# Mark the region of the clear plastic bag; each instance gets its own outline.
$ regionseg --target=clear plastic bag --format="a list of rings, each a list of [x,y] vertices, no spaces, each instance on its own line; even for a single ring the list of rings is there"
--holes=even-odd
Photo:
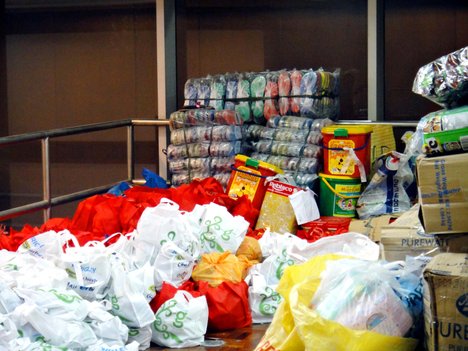
[[[208,141],[220,142],[221,141],[231,141],[240,140],[242,137],[242,131],[240,126],[228,125],[218,125],[220,126],[189,127],[191,128],[178,129],[171,131],[171,143],[175,145],[180,145]]]

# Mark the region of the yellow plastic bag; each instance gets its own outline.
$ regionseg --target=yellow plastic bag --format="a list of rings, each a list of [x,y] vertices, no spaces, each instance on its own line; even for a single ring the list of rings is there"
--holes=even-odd
[[[207,281],[212,287],[216,287],[224,281],[228,281],[238,283],[243,279],[249,261],[245,259],[240,259],[228,251],[221,253],[215,252],[202,255],[201,260],[195,267],[192,273],[193,280],[198,281]]]
[[[277,289],[285,300],[280,305],[270,325],[261,341],[255,350],[260,351],[353,351],[410,351],[415,349],[417,345],[417,340],[380,334],[369,331],[359,331],[353,330],[333,321],[327,320],[321,317],[310,307],[310,303],[320,283],[320,274],[325,269],[327,261],[344,258],[336,255],[324,255],[315,257],[302,265],[292,266],[286,269]]]

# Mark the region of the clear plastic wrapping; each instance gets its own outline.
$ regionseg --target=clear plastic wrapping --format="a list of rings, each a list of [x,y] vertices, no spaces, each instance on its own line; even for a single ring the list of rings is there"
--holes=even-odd
[[[330,72],[319,69],[315,71],[313,69],[299,70],[294,69],[290,71],[286,70],[251,73],[228,73],[224,75],[210,76],[204,78],[188,79],[184,87],[184,106],[210,106],[217,110],[225,109],[237,111],[244,122],[253,121],[258,124],[263,124],[272,117],[278,115],[301,115],[313,118],[328,118],[335,119],[339,111],[339,95],[340,69]]]
[[[207,157],[205,158],[197,158],[177,159],[169,161],[169,169],[171,173],[183,173],[189,170],[196,172],[209,172],[216,173],[231,172],[231,166],[234,162],[234,157],[215,157],[211,158]]]
[[[240,126],[226,125],[216,125],[218,126],[202,127],[193,127],[181,129],[176,129],[171,131],[170,139],[172,144],[176,145],[180,145],[190,143],[194,143],[206,141],[233,141],[242,139],[242,131]]]
[[[178,186],[184,184],[190,183],[193,179],[204,179],[212,176],[221,183],[223,187],[227,187],[231,173],[217,173],[213,175],[209,172],[182,172],[184,173],[172,174],[172,186]]]
[[[252,158],[269,163],[278,167],[285,171],[296,171],[306,173],[317,173],[319,169],[320,164],[320,160],[317,158],[310,158],[292,157],[272,155],[259,153],[253,153],[251,156]]]
[[[292,116],[274,116],[267,121],[267,127],[274,128],[281,128],[302,129],[306,129],[314,131],[320,132],[323,127],[333,124],[333,121],[330,119],[312,119],[304,117]]]
[[[297,157],[301,156],[309,158],[319,158],[322,152],[321,147],[317,145],[296,143],[292,143],[279,141],[265,140],[261,140],[254,143],[254,149],[259,153],[265,153],[275,155],[288,156],[292,156]]]
[[[468,104],[468,46],[441,57],[432,62],[425,65],[420,68],[417,73],[413,85],[413,92],[421,95],[438,104],[447,108],[452,108]]]
[[[167,154],[168,160],[172,160],[177,159],[191,157],[206,157],[210,156],[215,157],[227,157],[235,155],[242,152],[242,145],[241,141],[237,141],[233,142],[227,142],[197,143],[180,145],[176,145],[170,144],[167,149]]]
[[[212,109],[199,108],[201,109],[185,109],[174,112],[170,115],[170,124],[171,130],[183,128],[191,126],[197,126],[228,125],[242,125],[243,121],[235,110],[222,110],[216,111]]]
[[[303,143],[311,144],[320,145],[322,140],[322,133],[318,131],[312,131],[304,129],[299,130],[291,128],[267,128],[269,127],[261,129],[260,136],[263,139],[267,139],[272,140],[299,143]]]

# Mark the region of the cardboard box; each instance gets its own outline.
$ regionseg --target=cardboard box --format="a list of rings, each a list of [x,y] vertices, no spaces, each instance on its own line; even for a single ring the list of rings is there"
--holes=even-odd
[[[435,256],[441,252],[445,252],[448,245],[447,236],[438,237],[432,234],[426,234],[418,216],[420,205],[417,204],[409,210],[405,212],[393,222],[387,225],[381,226],[381,243],[383,248],[382,252],[383,258],[388,261],[405,260],[407,255],[412,256],[424,255],[429,256]]]
[[[349,229],[350,232],[355,232],[363,234],[369,237],[372,241],[376,242],[380,242],[381,238],[381,233],[382,227],[387,225],[393,220],[398,217],[399,214],[390,214],[388,215],[383,215],[375,217],[372,217],[366,220],[361,220],[353,219],[350,224]]]
[[[446,253],[435,256],[424,270],[424,309],[426,340],[426,346],[428,351],[455,351],[460,350],[465,351],[468,347],[468,254]]]
[[[417,173],[419,196],[419,201],[422,211],[423,225],[427,234],[439,234],[468,233],[468,153],[463,154],[449,155],[429,158],[425,157],[417,159]]]

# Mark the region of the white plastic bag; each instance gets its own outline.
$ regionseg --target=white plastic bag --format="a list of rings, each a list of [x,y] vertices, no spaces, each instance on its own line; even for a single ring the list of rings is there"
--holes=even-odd
[[[155,278],[155,286],[157,291],[161,290],[163,282],[167,282],[176,287],[178,287],[190,278],[195,264],[195,260],[192,256],[181,249],[172,241],[169,241],[163,244],[153,265],[156,267]]]
[[[104,342],[110,344],[116,344],[123,345],[127,342],[129,329],[126,325],[124,325],[120,319],[108,312],[111,308],[110,301],[104,300],[101,302],[95,301],[90,303],[88,316],[86,321],[91,327],[96,336]]]
[[[283,248],[278,254],[274,254],[268,257],[261,263],[255,265],[250,268],[249,274],[258,274],[264,277],[267,286],[276,286],[281,278],[283,274],[286,267],[291,266],[295,264],[295,262],[289,255],[286,248]]]
[[[263,258],[276,254],[283,251],[283,249],[291,246],[295,244],[298,246],[302,246],[307,242],[300,238],[295,235],[288,233],[280,234],[275,232],[271,232],[268,228],[263,235],[258,241],[260,245],[262,253]]]
[[[15,324],[14,323],[9,317],[3,314],[0,314],[0,351],[2,347],[6,350],[8,350],[9,342],[17,338],[18,336],[18,331]]]
[[[116,255],[111,263],[112,270],[111,268],[112,283],[108,292],[107,299],[112,303],[112,314],[119,317],[126,326],[139,328],[148,325],[154,321],[154,315],[143,293],[136,290],[133,280],[128,275],[118,257]]]
[[[54,289],[46,290],[40,288],[36,289],[16,288],[15,291],[26,303],[33,304],[37,306],[47,313],[48,316],[53,317],[58,317],[61,319],[69,321],[83,321],[86,317],[89,311],[89,302],[80,297],[77,293],[72,290],[58,290]]]
[[[146,350],[150,347],[152,335],[152,329],[151,325],[150,325],[140,328],[129,328],[128,338],[128,342],[131,343],[131,342],[135,342],[139,344],[139,350]]]
[[[82,321],[66,320],[62,319],[58,316],[53,316],[49,315],[41,308],[35,304],[27,303],[23,303],[14,312],[20,314],[22,319],[30,323],[33,328],[44,337],[44,341],[52,345],[75,349],[86,348],[97,343],[97,338],[89,325]]]
[[[270,323],[282,299],[281,295],[275,291],[276,287],[275,285],[268,286],[265,278],[263,275],[254,273],[249,275],[245,280],[249,285],[248,293],[249,295],[249,303],[251,311],[253,323]]]
[[[137,235],[134,240],[136,260],[137,265],[141,266],[148,262],[153,264],[163,244],[168,241],[173,241],[180,248],[196,259],[199,255],[199,240],[193,235],[191,226],[187,218],[179,210],[179,206],[171,200],[166,199],[162,199],[160,204],[155,207],[149,207],[144,210],[137,224]]]
[[[99,340],[96,344],[88,348],[87,351],[137,351],[139,350],[139,346],[137,342],[133,342],[126,345],[115,344],[103,342],[102,340]]]
[[[194,210],[197,214],[202,216],[198,219],[201,224],[200,233],[201,252],[204,253],[229,251],[234,254],[238,249],[244,238],[250,224],[241,216],[232,216],[228,211],[226,207],[218,205],[214,203],[209,203],[211,204],[201,206],[197,205]],[[198,206],[203,207],[205,211],[201,211]]]
[[[143,266],[127,273],[129,278],[133,283],[133,287],[135,288],[135,291],[141,292],[145,297],[148,303],[156,296],[155,277],[156,271],[155,267],[148,263]]]
[[[76,240],[74,247],[67,247],[62,257],[61,266],[65,269],[69,276],[67,284],[67,288],[74,290],[81,296],[90,301],[102,299],[106,294],[109,284],[111,273],[111,269],[108,251],[102,242],[89,242],[81,247]]]
[[[6,314],[12,312],[18,306],[22,303],[22,301],[14,291],[0,280],[0,314]]]
[[[347,233],[322,238],[312,243],[308,243],[305,239],[300,243],[294,241],[287,249],[287,254],[297,263],[303,263],[315,256],[327,254],[335,254],[345,256],[349,256],[360,259],[374,261],[378,260],[380,253],[380,247],[366,236],[358,233],[349,232]]]
[[[173,348],[191,347],[200,345],[204,340],[208,322],[208,307],[205,295],[195,298],[189,293],[185,291],[179,290],[174,297],[165,302],[158,310],[155,315],[155,321],[152,325],[152,341],[160,345]]]
[[[50,231],[45,232],[32,237],[26,240],[18,247],[17,252],[22,253],[27,253],[33,256],[52,260],[57,258],[61,256],[63,248],[64,240],[67,240],[71,234],[68,230],[65,230],[60,232]]]

